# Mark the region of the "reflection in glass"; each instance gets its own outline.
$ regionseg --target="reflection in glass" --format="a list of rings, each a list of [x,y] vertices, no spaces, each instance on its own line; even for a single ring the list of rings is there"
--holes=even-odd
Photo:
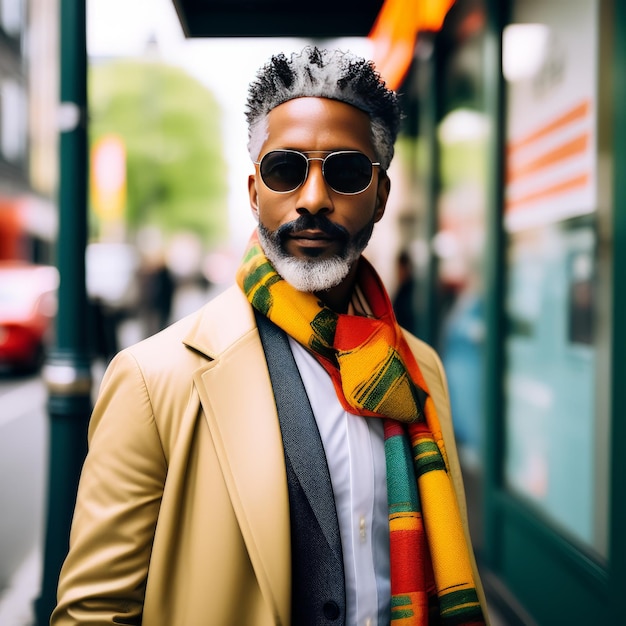
[[[594,425],[596,355],[593,344],[595,232],[589,220],[569,220],[511,234],[508,259],[508,286],[506,303],[508,323],[506,347],[506,434],[505,479],[509,489],[537,504],[540,509],[577,539],[593,546],[595,536],[594,519],[595,438]]]

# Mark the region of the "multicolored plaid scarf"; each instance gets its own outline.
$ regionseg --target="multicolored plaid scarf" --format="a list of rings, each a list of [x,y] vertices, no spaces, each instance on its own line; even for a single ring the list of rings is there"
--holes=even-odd
[[[363,416],[383,418],[389,509],[391,580],[391,622],[394,626],[461,625],[485,624],[476,589],[470,557],[436,410],[419,367],[396,321],[388,295],[375,271],[364,258],[359,261],[357,282],[373,312],[374,318],[336,313],[323,305],[315,295],[298,291],[280,277],[263,253],[255,232],[237,275],[237,281],[253,307],[310,351],[331,376],[339,400],[346,411]]]

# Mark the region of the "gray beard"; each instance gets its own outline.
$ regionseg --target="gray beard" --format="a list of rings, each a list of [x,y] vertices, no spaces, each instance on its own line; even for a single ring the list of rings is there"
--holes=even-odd
[[[369,224],[352,239],[341,254],[329,259],[305,259],[289,256],[283,249],[276,233],[269,230],[259,222],[258,230],[259,240],[266,256],[280,276],[298,291],[312,293],[326,291],[340,284],[347,276],[352,266],[358,259],[369,241],[373,227],[373,222]]]
[[[298,291],[312,293],[325,291],[340,284],[348,274],[351,266],[346,260],[337,257],[321,260],[313,260],[288,257],[276,257],[271,253],[266,255],[278,273],[291,285]]]

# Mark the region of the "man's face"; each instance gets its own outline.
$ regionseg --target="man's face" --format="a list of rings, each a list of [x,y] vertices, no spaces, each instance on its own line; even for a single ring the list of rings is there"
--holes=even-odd
[[[372,183],[364,191],[351,195],[342,194],[333,190],[323,178],[321,161],[310,161],[307,179],[300,187],[287,193],[277,193],[268,188],[261,179],[258,166],[249,179],[249,191],[252,210],[258,218],[261,245],[279,273],[297,288],[304,291],[320,291],[334,286],[343,280],[353,264],[367,244],[374,225],[383,215],[389,190],[389,179],[374,166]],[[348,104],[324,98],[307,97],[290,100],[274,108],[268,116],[268,136],[262,148],[259,159],[272,150],[287,149],[305,152],[308,157],[324,157],[329,151],[356,150],[375,160],[371,136],[370,120],[367,114]],[[304,278],[291,280],[294,268]],[[310,282],[313,274],[318,276]]]

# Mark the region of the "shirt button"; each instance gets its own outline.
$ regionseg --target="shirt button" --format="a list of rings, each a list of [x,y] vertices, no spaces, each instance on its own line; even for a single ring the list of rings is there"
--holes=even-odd
[[[335,620],[339,617],[340,613],[340,609],[336,602],[332,601],[327,601],[323,606],[323,611],[325,618],[331,620]]]
[[[361,515],[359,522],[359,532],[360,540],[363,544],[366,540],[366,530],[365,517]]]

